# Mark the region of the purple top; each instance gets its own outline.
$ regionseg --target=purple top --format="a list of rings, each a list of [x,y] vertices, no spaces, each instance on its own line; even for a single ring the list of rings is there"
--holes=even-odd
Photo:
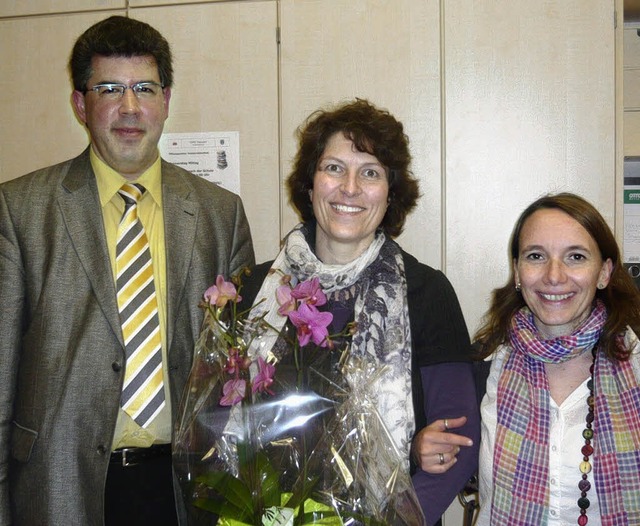
[[[472,365],[468,363],[444,363],[420,367],[424,394],[424,408],[428,424],[439,419],[466,416],[467,420],[465,425],[450,432],[465,436],[473,440],[473,447],[461,447],[456,464],[444,474],[429,474],[418,468],[412,479],[428,525],[434,524],[442,515],[451,503],[452,496],[462,489],[469,478],[477,470],[480,435],[480,419],[476,396]]]

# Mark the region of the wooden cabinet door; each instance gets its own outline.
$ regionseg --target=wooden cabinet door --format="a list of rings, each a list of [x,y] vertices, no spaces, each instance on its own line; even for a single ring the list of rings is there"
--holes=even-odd
[[[0,129],[0,182],[12,179],[36,169],[63,161],[80,153],[88,143],[88,137],[83,126],[75,117],[71,103],[72,86],[67,67],[70,52],[77,37],[91,25],[105,17],[104,13],[86,13],[60,16],[31,17],[0,20],[0,105],[2,116],[2,125]]]
[[[138,9],[131,9],[131,16],[146,21],[158,29],[170,41],[174,53],[175,81],[171,102],[170,115],[165,127],[165,132],[239,131],[240,145],[240,191],[251,227],[257,261],[274,258],[279,246],[280,199],[279,180],[277,17],[276,1],[261,2],[223,2]]]
[[[435,0],[281,0],[281,72],[282,172],[284,178],[289,174],[291,160],[296,151],[295,130],[311,112],[322,107],[357,97],[364,98],[389,111],[402,121],[410,139],[414,174],[420,181],[423,197],[408,220],[405,232],[399,239],[400,243],[422,261],[439,267],[441,262],[441,194],[443,190],[441,177],[440,130],[441,119],[439,43],[439,2]],[[298,221],[290,207],[283,210],[283,234]]]
[[[616,125],[614,0],[568,0],[564,2],[517,0],[507,2],[496,0],[469,3],[463,0],[447,0],[444,22],[444,65],[443,86],[446,110],[443,128],[446,184],[445,227],[446,272],[456,287],[470,330],[474,331],[488,305],[490,290],[507,282],[508,271],[507,245],[516,218],[527,205],[542,194],[561,191],[575,192],[592,201],[613,227],[615,197]]]

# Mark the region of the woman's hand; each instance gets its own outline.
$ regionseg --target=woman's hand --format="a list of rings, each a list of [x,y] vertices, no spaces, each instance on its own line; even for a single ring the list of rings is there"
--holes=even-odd
[[[468,447],[473,445],[472,440],[467,437],[456,434],[450,431],[466,424],[467,417],[462,417],[436,420],[418,432],[414,438],[412,446],[412,454],[417,464],[426,472],[433,474],[441,474],[449,470],[457,461],[456,456],[462,447]]]

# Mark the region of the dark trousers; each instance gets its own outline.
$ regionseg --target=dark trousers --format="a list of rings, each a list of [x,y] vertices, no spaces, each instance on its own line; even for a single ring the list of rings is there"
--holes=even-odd
[[[178,522],[176,512],[173,485],[171,454],[146,460],[136,465],[123,467],[121,463],[111,462],[109,466],[105,495],[105,526],[125,526],[130,525],[147,526],[177,526]]]

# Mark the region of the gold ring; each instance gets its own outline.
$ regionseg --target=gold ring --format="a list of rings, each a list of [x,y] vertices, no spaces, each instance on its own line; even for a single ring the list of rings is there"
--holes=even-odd
[[[444,455],[441,453],[439,453],[439,464],[442,465],[445,463]]]
[[[444,419],[444,424],[445,430],[449,431],[448,419]]]

